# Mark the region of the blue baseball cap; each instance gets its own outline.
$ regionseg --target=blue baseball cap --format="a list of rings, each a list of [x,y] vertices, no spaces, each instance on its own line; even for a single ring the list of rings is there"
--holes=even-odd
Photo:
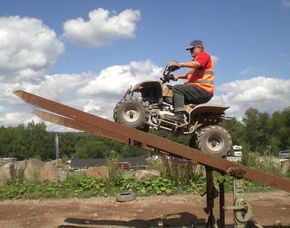
[[[190,42],[189,46],[185,49],[188,50],[192,49],[197,45],[203,46],[203,44],[201,40],[192,40],[194,41]]]

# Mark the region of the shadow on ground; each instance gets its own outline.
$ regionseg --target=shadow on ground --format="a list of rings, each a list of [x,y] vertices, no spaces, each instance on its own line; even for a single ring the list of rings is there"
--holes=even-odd
[[[125,227],[138,228],[173,227],[177,228],[182,227],[193,227],[200,228],[206,226],[206,219],[198,219],[195,215],[190,213],[184,212],[185,213],[172,214],[168,215],[164,218],[158,218],[145,220],[141,219],[136,219],[127,221],[113,220],[108,220],[102,219],[98,220],[78,218],[66,218],[63,225],[58,226],[58,228],[78,228],[103,227]],[[264,228],[290,228],[290,226],[286,226],[278,225],[276,226],[273,225],[269,226],[261,226]],[[253,228],[257,228],[257,226],[252,223],[248,223],[246,227]],[[234,227],[234,225],[226,225],[225,228],[230,228]]]
[[[78,218],[66,218],[64,222],[67,223],[59,226],[58,228],[87,228],[90,226],[118,227],[118,226],[123,227],[134,227],[138,228],[159,227],[178,227],[185,226],[192,227],[192,224],[204,224],[206,220],[202,219],[198,219],[195,215],[190,213],[184,212],[185,213],[172,214],[168,215],[164,218],[158,218],[145,220],[141,219],[136,219],[127,221],[113,220],[107,220],[103,219],[97,220]]]

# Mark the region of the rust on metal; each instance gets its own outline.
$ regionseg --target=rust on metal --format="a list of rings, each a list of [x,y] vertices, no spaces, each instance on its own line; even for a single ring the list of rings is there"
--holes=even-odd
[[[68,120],[73,120],[75,124],[73,127],[79,124],[83,127],[82,131],[86,131],[91,133],[94,128],[98,129],[93,134],[101,136],[100,132],[102,131],[110,134],[113,139],[118,141],[119,136],[124,137],[124,143],[134,142],[134,144],[146,145],[148,147],[154,148],[160,151],[179,156],[199,162],[201,164],[206,165],[218,170],[226,172],[230,168],[241,169],[245,171],[244,177],[262,184],[268,185],[278,189],[284,190],[290,192],[290,180],[275,176],[266,173],[260,172],[252,168],[246,167],[203,152],[199,150],[188,147],[154,135],[121,125],[94,115],[79,110],[54,101],[20,90],[18,90],[13,93],[21,98],[25,102],[64,117]],[[126,142],[128,138],[130,142]]]
[[[238,167],[230,167],[226,172],[226,174],[234,177],[238,179],[239,179],[243,178],[246,173],[246,170]]]
[[[92,126],[85,123],[80,122],[73,119],[67,118],[63,116],[56,115],[54,114],[37,109],[32,112],[32,113],[38,117],[43,120],[63,126],[82,131],[86,132],[99,137],[103,137],[112,140],[140,147],[144,149],[151,150],[153,149],[144,144],[137,143],[129,138],[122,136],[106,130],[93,127]]]
[[[102,129],[92,127],[91,125],[88,125],[84,123],[75,121],[76,120],[70,119],[62,116],[54,115],[56,114],[45,112],[37,109],[32,112],[32,113],[37,116],[43,120],[51,122],[60,125],[87,132],[94,135],[103,137],[114,140],[119,142],[128,144],[130,140],[129,138],[119,135],[113,133]]]

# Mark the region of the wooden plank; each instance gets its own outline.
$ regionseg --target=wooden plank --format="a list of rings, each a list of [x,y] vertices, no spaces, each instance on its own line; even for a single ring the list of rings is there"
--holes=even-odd
[[[124,126],[102,118],[76,109],[29,93],[21,90],[13,92],[19,97],[28,103],[66,117],[66,118],[75,120],[77,122],[81,123],[119,135],[147,145],[150,147],[192,160],[196,161],[200,163],[225,172],[231,168],[237,168],[245,170],[245,174],[244,177],[251,180],[283,190],[290,192],[290,180],[260,172],[252,168],[246,167],[209,154],[207,154],[199,150],[195,149],[170,141],[166,139]]]

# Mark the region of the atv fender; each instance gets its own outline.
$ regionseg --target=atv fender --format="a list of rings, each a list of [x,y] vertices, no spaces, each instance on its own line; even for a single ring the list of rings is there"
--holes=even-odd
[[[140,92],[142,96],[143,100],[143,101],[149,99],[153,99],[157,101],[157,103],[161,103],[163,99],[162,98],[162,83],[158,81],[144,81],[146,82],[142,82],[134,86],[132,89],[133,92]]]
[[[228,106],[225,106],[217,104],[210,104],[206,103],[204,104],[200,104],[193,107],[191,107],[188,105],[189,107],[186,107],[187,112],[192,116],[201,113],[210,113],[219,114],[223,114],[225,110],[229,108]]]

